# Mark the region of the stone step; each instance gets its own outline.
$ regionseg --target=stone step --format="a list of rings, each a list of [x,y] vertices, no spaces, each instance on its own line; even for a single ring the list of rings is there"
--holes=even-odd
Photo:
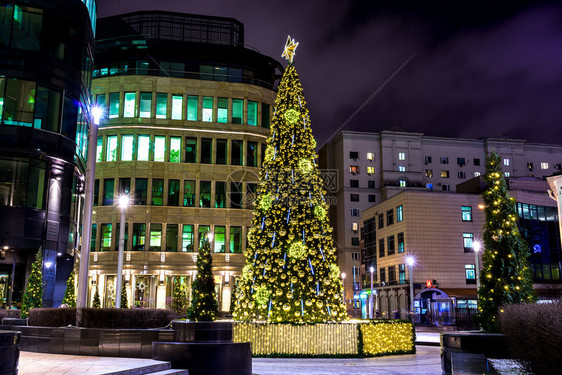
[[[170,370],[166,370],[152,373],[146,374],[149,375],[189,375],[189,371],[185,369],[168,369]]]
[[[167,362],[162,362],[160,363],[143,366],[136,368],[118,371],[110,372],[105,373],[104,375],[136,375],[155,374],[159,374],[163,371],[170,370],[171,368],[171,363]],[[171,374],[175,374],[173,371]],[[177,370],[172,370],[175,371]]]

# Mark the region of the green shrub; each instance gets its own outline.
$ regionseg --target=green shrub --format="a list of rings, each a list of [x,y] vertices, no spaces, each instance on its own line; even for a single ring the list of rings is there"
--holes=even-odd
[[[33,326],[56,327],[62,327],[70,325],[75,325],[76,321],[76,308],[36,308],[29,311],[28,325]]]
[[[520,362],[526,370],[536,374],[547,375],[562,374],[562,336],[562,303],[560,302],[549,304],[517,304],[504,306],[500,317],[501,329],[508,339],[510,352],[513,358]]]
[[[83,308],[78,310],[78,323],[80,327],[93,328],[111,328],[134,329],[140,329],[159,328],[167,326],[173,320],[180,316],[171,310],[165,309],[126,309],[104,308]]]

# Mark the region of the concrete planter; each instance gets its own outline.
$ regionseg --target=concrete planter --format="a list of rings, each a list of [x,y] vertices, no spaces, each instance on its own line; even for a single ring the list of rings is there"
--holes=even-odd
[[[18,371],[19,358],[20,350],[19,345],[21,336],[21,332],[7,331],[0,331],[0,374],[5,375],[17,375]]]
[[[488,363],[487,358],[510,358],[507,339],[505,335],[501,334],[490,334],[478,332],[457,332],[455,333],[441,333],[441,362],[443,374],[449,374],[470,371],[476,373],[486,373],[491,371]]]

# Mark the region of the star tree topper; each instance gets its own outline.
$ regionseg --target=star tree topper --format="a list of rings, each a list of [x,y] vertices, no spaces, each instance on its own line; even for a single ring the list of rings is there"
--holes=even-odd
[[[284,50],[281,57],[285,57],[292,65],[295,52],[295,51],[299,44],[297,41],[296,44],[294,39],[291,39],[290,35],[289,34],[284,49]]]

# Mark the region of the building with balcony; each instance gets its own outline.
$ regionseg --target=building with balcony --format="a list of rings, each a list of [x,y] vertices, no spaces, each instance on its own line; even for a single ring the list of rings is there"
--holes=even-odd
[[[220,311],[229,311],[232,293],[245,262],[243,252],[252,215],[253,202],[269,129],[272,108],[282,67],[277,61],[244,46],[243,25],[235,19],[165,12],[137,12],[99,19],[96,43],[96,62],[92,90],[97,104],[105,108],[106,116],[101,122],[98,137],[90,268],[90,298],[98,287],[103,306],[113,306],[115,299],[115,285],[120,226],[120,210],[116,205],[118,195],[127,194],[132,202],[126,212],[124,247],[124,284],[130,306],[171,307],[174,279],[179,277],[189,291],[196,272],[197,253],[204,233],[212,233],[213,268]]]
[[[66,286],[65,282],[73,267],[75,251],[79,243],[78,231],[84,199],[82,195],[87,151],[87,137],[90,124],[89,106],[96,16],[96,0],[10,0],[0,3],[0,143],[0,269],[0,307],[11,303],[20,306],[25,285],[36,253],[41,249],[43,258],[44,307],[58,306],[62,300]]]

